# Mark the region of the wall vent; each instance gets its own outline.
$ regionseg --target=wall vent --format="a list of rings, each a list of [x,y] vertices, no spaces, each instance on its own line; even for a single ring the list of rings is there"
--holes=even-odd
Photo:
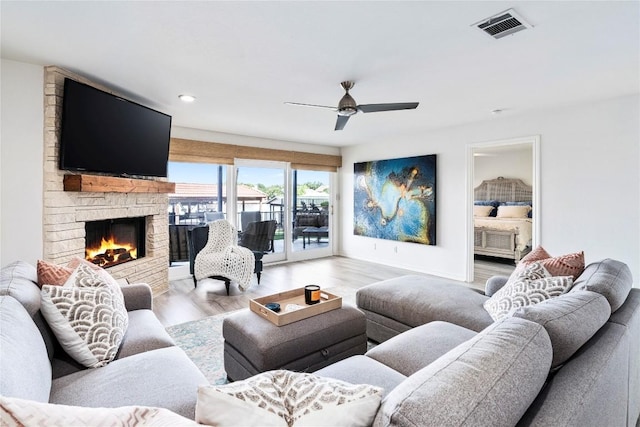
[[[511,8],[505,11],[483,20],[472,25],[480,30],[496,39],[498,39],[532,27],[533,26],[529,24]]]

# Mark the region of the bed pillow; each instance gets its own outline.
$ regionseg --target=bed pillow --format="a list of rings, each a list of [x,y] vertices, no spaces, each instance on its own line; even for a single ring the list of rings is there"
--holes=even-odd
[[[490,298],[484,302],[483,306],[485,309],[495,321],[499,320],[505,317],[514,310],[520,307],[530,306],[563,294],[567,292],[573,285],[573,278],[570,276],[564,276],[552,277],[546,269],[541,264],[536,262],[529,265],[518,275],[514,278],[510,280]]]
[[[520,260],[511,276],[514,277],[522,271],[525,267],[534,262],[539,262],[549,272],[551,276],[564,276],[571,275],[575,281],[585,269],[584,251],[553,257],[541,246],[538,246]]]
[[[513,206],[502,205],[498,206],[497,215],[498,218],[528,218],[528,215],[531,210],[531,206]]]
[[[492,212],[495,208],[491,206],[480,206],[474,205],[474,217],[489,217]]]
[[[527,206],[532,207],[532,202],[526,202],[522,201],[524,202],[504,202],[504,205],[509,206]],[[530,210],[527,217],[532,218],[532,210]]]
[[[474,203],[475,206],[491,206],[494,208],[488,216],[495,217],[497,212],[497,208],[500,204],[501,203],[496,200],[475,200]]]
[[[321,425],[334,426],[371,425],[379,408],[383,389],[365,384],[355,385],[333,379],[320,377],[312,374],[280,370],[275,370],[256,375],[245,380],[219,386],[209,385],[199,387],[195,419],[198,423],[222,427],[227,426],[282,426],[299,425],[303,426]]]

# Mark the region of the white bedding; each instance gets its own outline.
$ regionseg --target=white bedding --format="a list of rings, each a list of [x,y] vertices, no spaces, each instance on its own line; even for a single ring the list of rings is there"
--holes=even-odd
[[[518,234],[516,240],[516,248],[521,251],[529,244],[532,236],[532,218],[509,218],[487,217],[474,217],[474,227],[482,227],[495,230],[506,231],[518,230]]]

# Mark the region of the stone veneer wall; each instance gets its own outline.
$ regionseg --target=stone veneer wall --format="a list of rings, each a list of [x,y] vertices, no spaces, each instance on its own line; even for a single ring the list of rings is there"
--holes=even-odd
[[[146,257],[109,268],[108,272],[116,278],[126,278],[129,283],[149,283],[155,295],[168,289],[169,244],[168,233],[168,194],[144,193],[68,192],[63,191],[63,176],[70,171],[60,171],[59,166],[59,141],[61,121],[64,78],[68,77],[108,92],[112,91],[77,75],[57,67],[45,67],[44,111],[44,213],[43,217],[44,237],[44,260],[57,264],[65,264],[76,255],[84,258],[85,242],[85,221],[133,217],[146,217]]]

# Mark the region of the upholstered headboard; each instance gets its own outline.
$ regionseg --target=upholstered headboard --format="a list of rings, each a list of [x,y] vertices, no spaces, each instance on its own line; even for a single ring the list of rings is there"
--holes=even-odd
[[[492,200],[502,202],[532,202],[532,187],[526,184],[519,179],[514,179],[500,177],[490,180],[484,180],[479,186],[474,189],[474,200]]]

